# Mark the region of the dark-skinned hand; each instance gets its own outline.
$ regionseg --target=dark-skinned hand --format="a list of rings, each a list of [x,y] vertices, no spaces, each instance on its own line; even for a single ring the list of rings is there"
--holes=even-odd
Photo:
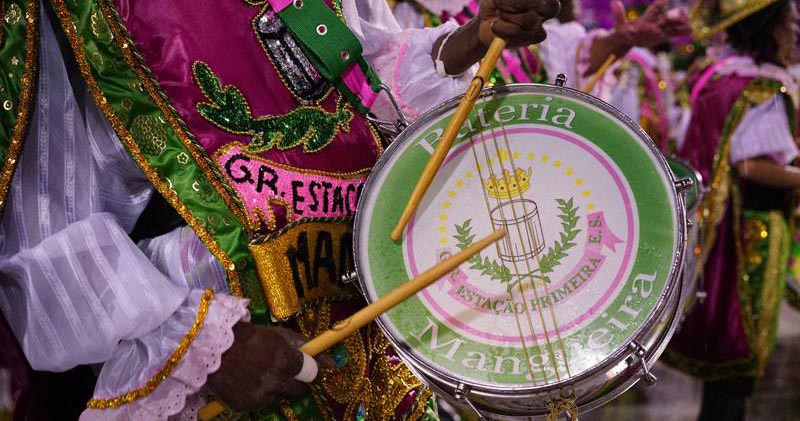
[[[480,0],[480,8],[477,18],[480,22],[479,38],[483,46],[489,46],[495,37],[499,37],[505,40],[509,48],[520,47],[542,42],[546,37],[546,33],[543,27],[544,22],[557,16],[560,10],[560,2],[556,0]]]
[[[222,357],[220,369],[209,377],[207,384],[226,404],[236,411],[243,412],[258,410],[274,403],[280,398],[301,396],[308,393],[308,385],[293,378],[301,371],[303,363],[303,355],[298,349],[305,341],[303,337],[287,329],[266,327],[248,323],[238,323],[233,329],[235,337],[233,345]]]
[[[453,33],[446,45],[442,46],[445,36],[440,37],[434,45],[431,54],[434,60],[440,55],[448,74],[455,75],[462,73],[485,55],[488,47],[496,37],[504,38],[509,48],[525,46],[543,41],[547,36],[542,24],[557,15],[560,8],[559,0],[481,0],[479,14]]]

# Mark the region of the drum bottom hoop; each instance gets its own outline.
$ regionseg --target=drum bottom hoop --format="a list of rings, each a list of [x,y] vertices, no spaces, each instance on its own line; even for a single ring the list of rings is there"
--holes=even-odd
[[[487,390],[483,388],[469,391],[468,398],[487,418],[518,421],[537,421],[544,420],[549,412],[548,404],[564,394],[573,393],[580,413],[584,413],[600,407],[618,397],[632,387],[639,381],[642,374],[641,363],[629,352],[604,367],[595,369],[588,377],[564,387],[543,388],[543,391],[520,393]],[[685,286],[682,281],[678,283],[678,289],[664,308],[661,315],[667,320],[650,332],[646,332],[635,341],[644,348],[646,365],[651,368],[663,352],[681,320],[680,310],[685,292]],[[414,364],[413,359],[408,357],[403,350],[398,350],[413,372],[438,395],[457,406],[469,409],[465,402],[455,399],[456,390],[460,385],[446,381],[436,374]]]

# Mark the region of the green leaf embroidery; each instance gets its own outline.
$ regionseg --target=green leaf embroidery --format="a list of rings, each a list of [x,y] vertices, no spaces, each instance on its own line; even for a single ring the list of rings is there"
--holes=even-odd
[[[539,279],[549,284],[551,280],[546,274],[551,273],[561,264],[561,260],[568,256],[567,252],[576,246],[575,240],[581,230],[577,228],[580,218],[577,214],[579,207],[575,206],[572,197],[568,201],[563,199],[555,199],[560,211],[559,218],[563,221],[561,225],[563,230],[559,235],[559,241],[556,241],[540,259],[540,266],[531,275],[513,275],[508,267],[488,258],[482,258],[479,253],[468,261],[471,269],[480,271],[483,276],[490,276],[492,280],[507,284],[509,289],[529,276]],[[464,250],[472,244],[475,238],[471,231],[471,219],[467,219],[462,225],[455,224],[456,234],[452,236],[456,240],[458,249]]]
[[[349,133],[349,127],[354,115],[348,106],[338,103],[336,112],[330,113],[318,107],[301,106],[284,115],[253,118],[248,101],[237,87],[229,85],[223,86],[218,76],[204,62],[194,62],[193,69],[196,82],[210,102],[197,103],[197,108],[200,114],[212,124],[231,133],[251,135],[251,141],[247,148],[250,152],[257,153],[265,152],[275,147],[282,150],[290,149],[302,145],[304,151],[309,153],[321,150],[332,142],[339,130]]]

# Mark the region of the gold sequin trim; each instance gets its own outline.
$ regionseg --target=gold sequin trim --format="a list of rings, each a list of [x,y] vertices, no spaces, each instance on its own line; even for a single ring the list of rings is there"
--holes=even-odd
[[[143,154],[130,133],[114,111],[94,77],[90,65],[83,49],[83,39],[78,35],[69,12],[65,6],[62,0],[58,0],[53,3],[59,20],[72,49],[84,80],[96,103],[109,121],[113,128],[128,150],[134,160],[159,192],[184,219],[210,251],[222,264],[228,274],[231,293],[237,296],[243,296],[240,280],[234,263],[204,227],[203,223],[197,219],[166,181],[162,179]]]
[[[26,50],[25,67],[22,78],[22,86],[18,106],[16,123],[11,136],[9,148],[0,176],[0,210],[2,210],[7,192],[15,171],[17,160],[21,151],[23,140],[27,132],[28,120],[30,116],[32,99],[38,65],[38,51],[36,42],[38,38],[38,1],[32,0],[28,2],[28,12],[26,16],[27,24],[25,46]],[[8,8],[10,14],[12,6],[16,6],[13,2]],[[5,16],[5,20],[10,23],[9,16]],[[17,5],[17,13],[21,14]]]
[[[94,409],[114,409],[133,402],[149,395],[171,374],[180,362],[195,338],[197,334],[203,327],[209,306],[214,295],[214,290],[206,290],[203,295],[200,302],[198,312],[194,324],[181,341],[177,348],[160,371],[146,383],[144,387],[128,392],[120,396],[108,399],[91,399],[87,404],[87,408]]]
[[[231,186],[222,183],[223,176],[212,163],[207,153],[199,144],[186,124],[179,116],[179,112],[168,102],[167,97],[149,70],[143,57],[138,53],[132,40],[122,24],[120,16],[104,1],[99,1],[112,32],[114,41],[121,52],[126,62],[136,74],[150,97],[166,118],[174,132],[181,142],[193,156],[201,169],[230,210],[238,216],[250,234],[254,233],[258,227],[247,225],[246,213],[244,204],[238,201]]]

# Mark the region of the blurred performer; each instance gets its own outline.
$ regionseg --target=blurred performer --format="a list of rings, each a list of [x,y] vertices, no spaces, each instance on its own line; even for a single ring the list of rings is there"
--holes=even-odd
[[[671,60],[668,53],[671,47],[669,41],[657,43],[660,38],[651,36],[639,39],[623,56],[607,69],[599,69],[602,74],[586,76],[585,80],[597,80],[590,93],[613,105],[640,125],[666,155],[674,152],[675,142],[683,137],[682,132],[688,122],[688,107],[682,107],[675,95],[680,88],[673,73]],[[615,32],[624,32],[624,27],[640,19],[649,20],[648,13],[652,14],[662,8],[668,22],[681,22],[685,25],[670,32],[673,36],[687,35],[691,32],[687,24],[688,17],[679,9],[666,10],[667,2],[657,2],[648,6],[641,5],[626,11],[620,1],[613,1],[610,6],[614,19]],[[624,52],[620,47],[614,55]],[[584,86],[590,86],[592,82],[586,82]],[[596,31],[598,35],[604,31]],[[580,63],[588,63],[588,59]]]
[[[708,298],[685,321],[679,334],[672,341],[666,361],[705,381],[701,420],[743,420],[745,415],[747,397],[751,394],[755,380],[762,375],[774,345],[780,305],[784,291],[790,238],[787,223],[791,210],[792,189],[800,188],[800,169],[789,165],[799,155],[794,139],[796,127],[797,84],[784,68],[794,43],[794,6],[790,0],[739,1],[733,0],[702,1],[693,11],[693,24],[697,37],[706,38],[725,30],[729,46],[727,53],[691,78],[693,113],[681,154],[703,173],[710,191],[703,205],[703,242],[701,259]]]
[[[481,58],[496,35],[505,38],[513,48],[543,40],[543,22],[558,13],[556,0],[483,0],[477,17],[459,30],[452,23],[435,29],[402,31],[383,0],[224,1],[64,1],[11,0],[0,2],[0,206],[4,205],[0,229],[0,307],[33,369],[60,372],[77,365],[102,364],[96,389],[81,419],[164,420],[176,414],[191,419],[210,393],[244,414],[230,419],[293,420],[436,419],[428,390],[405,368],[375,324],[356,333],[335,349],[324,371],[297,347],[364,305],[362,296],[340,276],[352,268],[352,221],[363,182],[386,144],[368,117],[392,118],[378,96],[383,81],[392,87],[405,106],[422,111],[467,89],[469,75],[457,78]],[[262,326],[274,321],[284,328]]]
[[[596,30],[588,32],[576,18],[580,12],[580,0],[561,0],[561,11],[558,18],[544,23],[548,36],[543,43],[504,52],[498,65],[499,81],[507,83],[522,82],[553,83],[558,73],[567,76],[567,86],[578,89],[583,87],[612,53],[620,57],[636,46],[648,46],[661,44],[675,37],[689,33],[688,18],[683,14],[669,11],[667,0],[656,0],[636,22],[623,19],[611,30]],[[468,22],[475,14],[478,4],[477,0],[467,2],[444,0],[407,0],[396,3],[394,11],[399,20],[412,27],[435,25],[452,20],[460,24]],[[622,2],[614,1],[615,10],[625,14]]]

